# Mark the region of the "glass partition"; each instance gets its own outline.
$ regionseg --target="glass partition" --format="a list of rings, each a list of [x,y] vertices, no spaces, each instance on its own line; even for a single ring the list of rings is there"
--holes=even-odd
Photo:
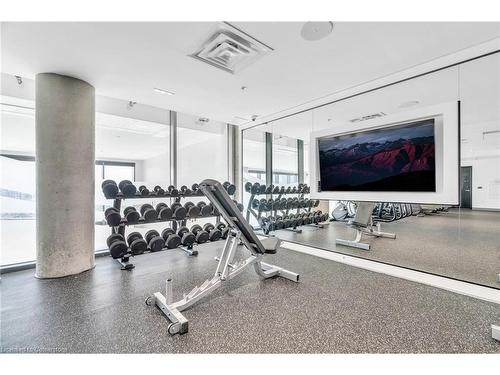
[[[369,251],[338,244],[335,239],[355,239],[356,233],[352,226],[346,225],[355,214],[356,202],[343,202],[331,201],[328,210],[331,215],[335,208],[335,218],[321,229],[310,226],[301,227],[301,233],[285,230],[277,230],[272,233],[283,239],[315,247],[485,285],[500,289],[500,259],[498,251],[500,220],[500,122],[500,57],[497,53],[396,84],[275,121],[244,132],[243,153],[247,152],[246,133],[266,130],[273,134],[273,171],[278,157],[274,152],[274,143],[291,138],[304,140],[304,180],[309,183],[307,174],[310,169],[309,136],[311,132],[362,121],[364,117],[380,117],[449,102],[460,103],[460,112],[462,187],[460,205],[455,207],[403,204],[381,203],[373,213],[372,219],[380,223],[382,230],[396,234],[396,239],[365,236],[361,239],[372,247]],[[295,153],[291,152],[289,162],[295,159]]]

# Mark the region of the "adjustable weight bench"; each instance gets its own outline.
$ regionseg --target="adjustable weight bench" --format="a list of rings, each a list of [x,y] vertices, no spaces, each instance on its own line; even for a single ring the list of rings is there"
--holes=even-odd
[[[365,202],[358,202],[355,218],[347,224],[356,230],[356,236],[354,240],[336,239],[336,244],[353,247],[365,250],[370,250],[370,244],[361,242],[362,236],[364,234],[377,237],[382,237],[395,239],[397,234],[382,232],[380,226],[380,221],[375,224],[373,222],[372,214],[375,207],[375,203]]]
[[[172,279],[167,279],[165,295],[158,292],[146,299],[146,304],[151,305],[155,304],[167,317],[171,322],[168,326],[168,331],[171,335],[188,333],[188,321],[181,312],[212,292],[222,285],[222,283],[240,274],[246,267],[253,265],[256,273],[264,279],[279,276],[297,282],[299,281],[299,275],[279,267],[262,262],[265,253],[276,253],[280,245],[280,240],[274,237],[260,241],[236,205],[223,187],[218,181],[207,179],[200,183],[200,189],[224,218],[230,228],[230,232],[219,257],[215,258],[218,263],[214,276],[206,281],[200,286],[193,289],[179,301],[173,303],[172,284]],[[240,243],[250,251],[251,255],[246,259],[239,261],[234,261],[235,254]]]

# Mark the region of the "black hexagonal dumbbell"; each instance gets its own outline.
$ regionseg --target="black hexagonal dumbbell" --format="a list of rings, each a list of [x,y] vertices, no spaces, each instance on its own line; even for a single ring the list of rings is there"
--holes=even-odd
[[[201,217],[202,216],[207,216],[211,215],[213,210],[213,206],[211,204],[207,204],[206,202],[201,201],[197,203],[197,207],[199,208]]]
[[[121,257],[125,256],[128,252],[128,248],[124,238],[121,234],[116,233],[112,233],[107,239],[107,245],[109,249],[110,253],[111,256],[115,259],[121,258]]]
[[[141,214],[145,221],[146,222],[151,223],[149,222],[154,222],[158,219],[158,214],[154,207],[150,204],[145,204],[141,206],[140,210]]]
[[[169,194],[173,197],[177,197],[179,195],[179,191],[178,190],[175,186],[171,185],[168,188],[168,190]]]
[[[146,241],[144,239],[141,233],[137,232],[131,232],[127,237],[127,242],[132,254],[137,255],[139,255],[143,253],[148,249],[148,245]]]
[[[145,185],[140,185],[138,189],[141,196],[148,196],[150,195],[150,191],[149,190]]]
[[[181,244],[188,247],[192,247],[195,242],[196,242],[196,238],[194,234],[190,232],[189,228],[185,226],[181,226],[183,227],[180,227],[177,233],[178,235],[181,239]]]
[[[103,193],[106,199],[115,199],[119,191],[119,189],[115,181],[111,180],[106,180],[101,183]]]
[[[176,234],[174,229],[170,228],[165,228],[162,232],[162,237],[168,249],[170,249],[177,248],[181,243],[181,237],[177,234]]]
[[[158,185],[157,184],[154,188],[154,191],[157,196],[164,196],[165,194],[165,190]]]
[[[173,213],[173,217],[177,220],[182,220],[186,218],[187,212],[186,208],[182,206],[182,204],[178,202],[174,202],[171,206],[172,211]]]
[[[195,183],[193,185],[192,183],[191,191],[192,189],[192,194],[196,195],[200,193],[199,188],[199,184]]]
[[[246,192],[251,193],[252,188],[253,184],[251,182],[247,182],[247,184],[246,182],[244,188]]]
[[[145,239],[148,245],[149,249],[153,252],[159,251],[163,249],[165,246],[165,242],[164,240],[156,230],[149,230],[145,235]]]
[[[203,227],[203,230],[209,234],[209,240],[212,241],[217,241],[221,239],[222,235],[221,231],[214,226],[214,225],[210,223],[206,223]]]
[[[253,184],[251,188],[251,194],[260,194],[260,184],[256,182],[256,183]],[[265,190],[265,187],[264,188]]]
[[[131,197],[135,195],[137,191],[136,185],[135,187],[131,181],[127,180],[122,180],[119,184],[120,191],[122,192],[125,197]]]
[[[121,216],[119,210],[113,207],[111,207],[106,209],[104,213],[106,221],[109,226],[117,226],[120,224],[121,220]]]
[[[180,193],[185,196],[193,195],[192,194],[192,190],[190,189],[185,185],[182,185],[180,189]]]
[[[199,217],[201,215],[201,211],[199,207],[192,202],[189,201],[184,204],[184,208],[185,208],[187,212],[187,216],[188,216],[191,218]]]
[[[236,191],[236,187],[235,185],[230,183],[230,182],[227,181],[223,183],[224,190],[225,189],[229,195],[234,195]]]
[[[259,194],[265,194],[267,189],[266,185],[264,184],[262,185],[260,185],[259,188]]]
[[[139,212],[137,212],[136,208],[132,206],[129,206],[124,209],[124,216],[127,221],[129,224],[133,224],[138,222],[140,218],[140,216]]]
[[[160,220],[165,221],[169,220],[172,218],[173,214],[172,209],[165,203],[161,202],[156,205],[156,211]]]
[[[217,224],[217,228],[221,233],[221,239],[226,239],[228,236],[230,232],[230,227],[225,224],[221,222]]]
[[[193,225],[191,228],[191,232],[195,235],[196,241],[197,243],[201,244],[207,242],[209,239],[209,234],[205,231],[203,229],[200,225]]]

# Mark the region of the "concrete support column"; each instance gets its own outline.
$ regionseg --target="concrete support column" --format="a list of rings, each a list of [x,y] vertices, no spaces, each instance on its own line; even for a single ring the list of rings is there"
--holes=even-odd
[[[36,278],[56,278],[79,273],[91,269],[94,265],[94,219],[95,201],[94,197],[95,171],[95,90],[91,85],[78,79],[51,73],[44,73],[36,75],[36,129],[37,245]]]

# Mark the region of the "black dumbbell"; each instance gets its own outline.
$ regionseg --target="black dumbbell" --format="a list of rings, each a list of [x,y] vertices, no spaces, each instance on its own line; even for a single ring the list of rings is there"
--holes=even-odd
[[[220,213],[216,207],[212,205],[214,204],[210,203],[210,205],[212,208],[212,214],[215,216],[219,216],[220,214]]]
[[[294,194],[298,192],[298,190],[296,186],[293,186],[291,190],[291,193]]]
[[[236,186],[227,181],[223,183],[224,190],[225,189],[229,195],[234,195],[234,194],[236,190]]]
[[[315,200],[314,203],[314,207],[318,207],[320,203],[320,201],[319,200]]]
[[[285,194],[290,194],[292,190],[291,186],[288,186],[285,190]]]
[[[199,192],[199,184],[195,183],[193,184],[192,185],[191,189],[193,193],[194,194],[198,194]]]
[[[141,233],[137,232],[131,232],[127,237],[127,242],[130,249],[134,255],[139,255],[143,253],[147,250],[148,246]]]
[[[203,230],[209,234],[209,240],[212,241],[217,241],[221,239],[222,235],[221,231],[214,226],[214,225],[210,223],[206,223],[203,227]]]
[[[168,187],[168,191],[171,196],[176,197],[179,195],[179,191],[177,190],[175,186],[171,185]]]
[[[124,238],[121,234],[116,233],[112,233],[107,239],[107,243],[110,253],[111,256],[115,259],[120,258],[126,255],[128,251],[128,248]]]
[[[258,210],[260,206],[260,201],[257,199],[253,199],[251,204],[253,209],[257,209]]]
[[[108,199],[115,199],[119,191],[118,186],[117,186],[115,181],[111,180],[106,180],[101,183],[104,196]]]
[[[221,239],[226,239],[228,236],[230,231],[230,227],[225,225],[226,224],[222,223],[223,222],[217,224],[217,228],[221,233]]]
[[[161,202],[156,205],[156,211],[160,219],[160,220],[165,221],[169,220],[172,218],[173,214],[172,209],[168,207],[169,206],[165,203]]]
[[[135,195],[137,191],[137,189],[130,180],[122,180],[119,184],[119,188],[125,197],[131,197]]]
[[[284,224],[283,219],[281,216],[277,216],[275,219],[275,227],[278,231],[279,230],[284,228]]]
[[[192,195],[192,190],[187,187],[188,186],[182,185],[184,186],[181,186],[180,190],[182,195],[187,196]]]
[[[260,185],[259,188],[259,194],[265,194],[267,189],[266,185],[264,184],[262,185]]]
[[[145,204],[141,206],[140,210],[141,214],[145,221],[146,222],[153,222],[157,220],[158,216],[158,214],[154,207],[150,204]]]
[[[254,194],[255,195],[260,193],[260,184],[256,182],[256,183],[253,184],[251,188],[251,194]]]
[[[148,188],[147,190],[147,187],[143,185],[141,185],[138,190],[139,190],[141,196],[149,196],[150,192]]]
[[[279,193],[281,194],[285,194],[285,190],[286,190],[284,186],[281,186],[280,189]]]
[[[274,187],[274,185],[270,184],[272,185],[268,185],[266,188],[266,189],[265,193],[268,194],[272,194]]]
[[[179,228],[177,235],[181,238],[181,244],[185,246],[190,247],[195,243],[196,239],[195,235],[189,231],[191,230],[185,226]]]
[[[207,216],[211,215],[213,210],[213,206],[209,205],[202,201],[201,201],[197,203],[197,207],[199,208],[201,216]]]
[[[275,194],[279,194],[280,191],[280,187],[279,186],[275,186],[273,189],[272,193]]]
[[[266,211],[267,209],[267,199],[263,198],[261,198],[259,202],[258,210],[261,211]]]
[[[185,208],[187,212],[187,216],[191,217],[189,218],[199,217],[201,213],[201,211],[199,207],[192,202],[189,201],[184,204],[184,208]]]
[[[115,207],[111,207],[106,209],[104,213],[106,221],[109,226],[117,226],[120,224],[121,220],[121,216],[118,210],[119,209],[113,208]]]
[[[196,241],[199,244],[207,242],[209,239],[209,234],[205,231],[203,229],[200,225],[193,225],[191,228],[191,232],[195,235]]]
[[[247,182],[246,184],[245,182],[245,187],[244,187],[246,192],[251,193],[253,184],[251,182]]]
[[[137,212],[136,208],[132,206],[129,206],[124,209],[124,216],[127,221],[129,224],[133,224],[138,222],[140,218],[140,216],[139,212]]]
[[[173,213],[173,217],[177,220],[182,220],[186,218],[187,212],[186,208],[183,207],[181,203],[177,202],[174,202],[171,206],[172,211]]]
[[[156,230],[148,230],[145,235],[145,239],[147,243],[149,248],[152,252],[156,252],[162,250],[165,246],[165,242],[164,240]]]
[[[155,192],[157,196],[164,196],[165,194],[165,190],[158,185],[157,184],[154,188],[154,192]]]
[[[175,233],[175,230],[171,228],[165,228],[162,232],[162,237],[168,249],[170,249],[178,247],[181,243],[181,237]]]

